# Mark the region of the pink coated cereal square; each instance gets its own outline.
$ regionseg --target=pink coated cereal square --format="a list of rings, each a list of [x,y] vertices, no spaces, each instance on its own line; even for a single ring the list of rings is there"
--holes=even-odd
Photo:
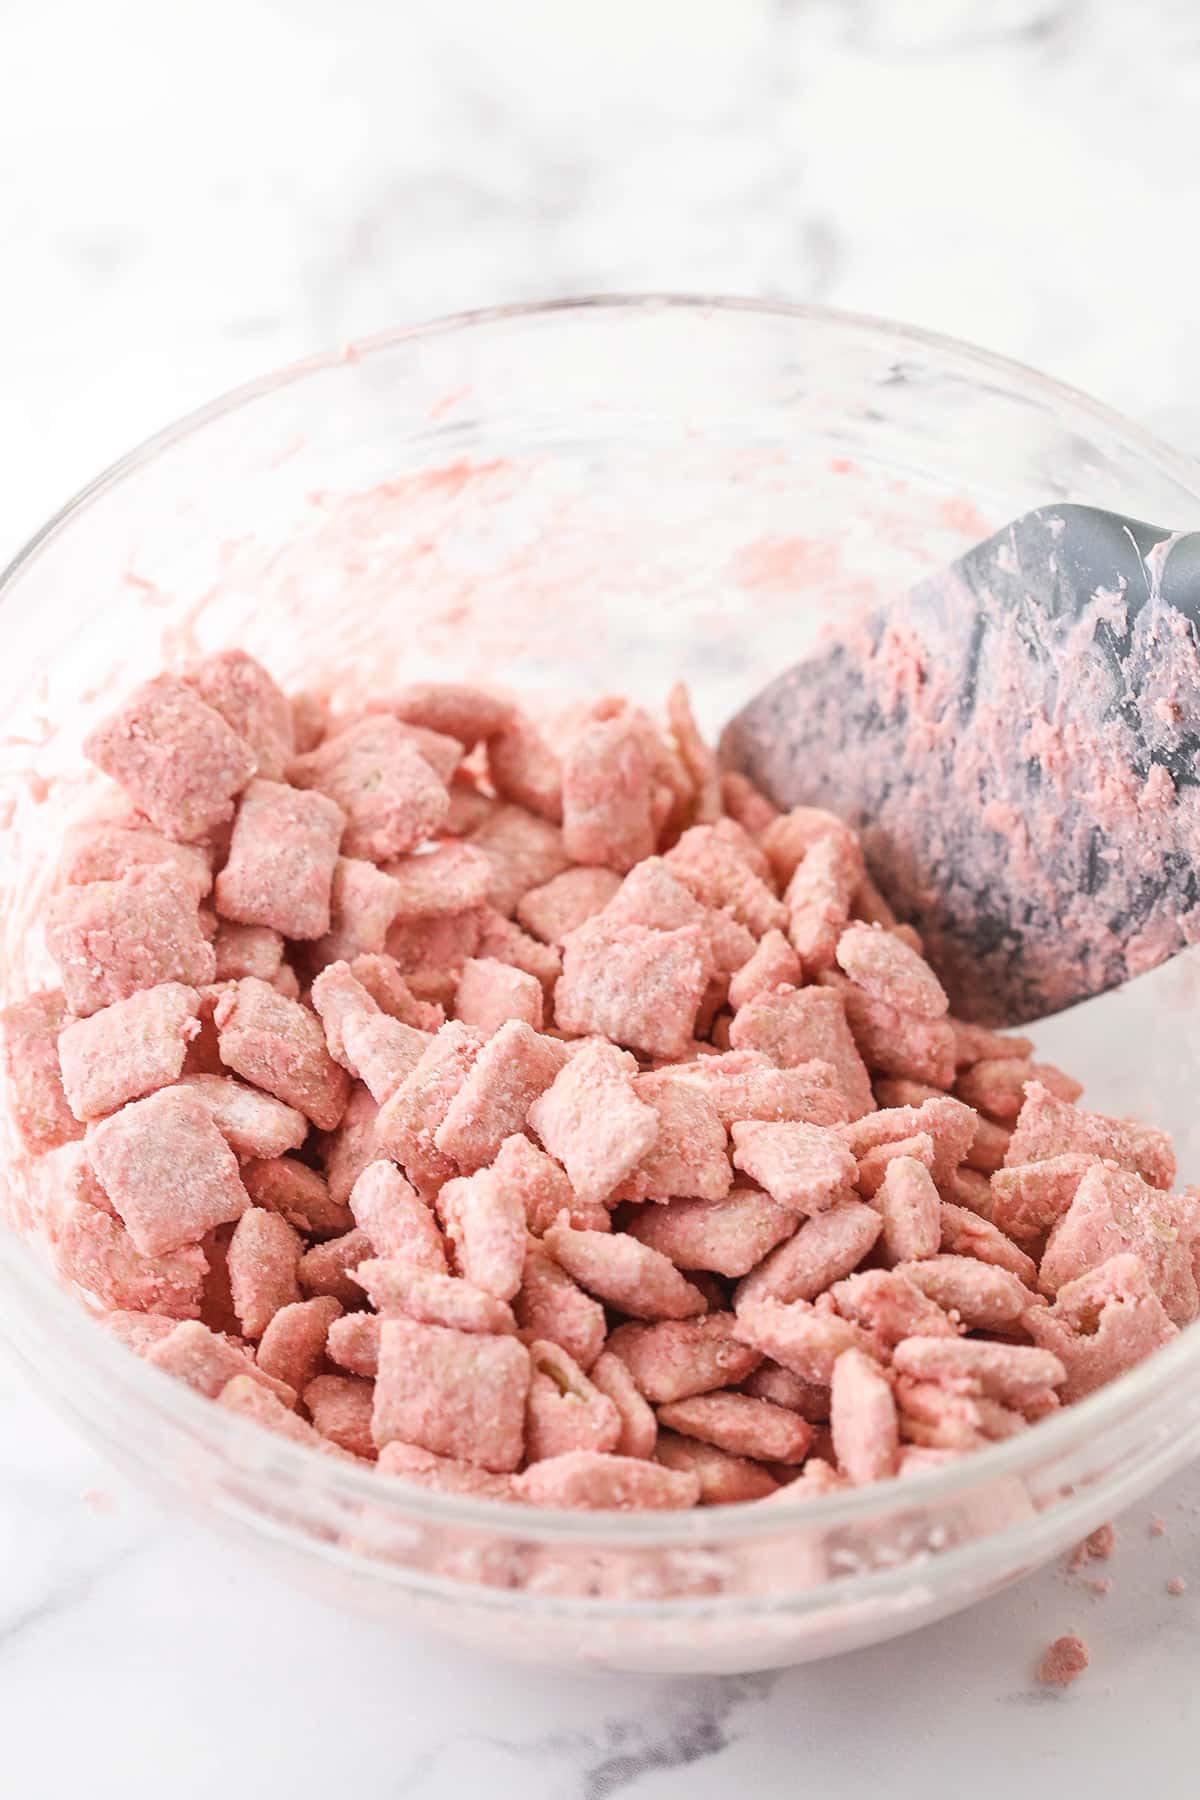
[[[607,1329],[604,1306],[581,1288],[563,1268],[548,1255],[539,1243],[531,1239],[527,1244],[520,1288],[512,1303],[520,1337],[527,1342],[543,1339],[559,1343],[585,1371],[590,1369],[603,1350]]]
[[[437,1149],[467,1174],[492,1163],[506,1138],[522,1129],[533,1107],[557,1079],[567,1060],[565,1048],[555,1039],[543,1036],[520,1020],[508,1020],[493,1034],[478,1052],[433,1134]]]
[[[703,1394],[662,1405],[658,1410],[659,1425],[683,1435],[697,1438],[733,1455],[771,1462],[796,1463],[803,1461],[813,1443],[814,1431],[809,1423],[790,1411],[769,1401],[731,1392]]]
[[[619,1434],[613,1449],[616,1455],[647,1458],[654,1454],[658,1433],[655,1413],[639,1390],[627,1366],[619,1357],[608,1351],[603,1351],[590,1363],[589,1372],[592,1385],[612,1402],[619,1419]]]
[[[700,1318],[649,1324],[629,1323],[618,1326],[609,1337],[605,1352],[623,1361],[638,1388],[649,1402],[659,1405],[734,1385],[749,1376],[762,1360],[762,1352],[743,1340],[733,1314],[716,1313]]]
[[[757,938],[786,924],[787,910],[768,884],[717,825],[697,825],[686,831],[665,859],[672,873],[706,906],[715,910],[726,909]]]
[[[354,1280],[365,1289],[372,1304],[382,1317],[406,1317],[423,1323],[471,1333],[516,1335],[516,1321],[508,1304],[466,1278],[415,1268],[401,1259],[367,1259],[354,1272]]]
[[[59,970],[69,1009],[78,1016],[87,1016],[142,989],[173,981],[197,988],[215,979],[215,955],[201,930],[195,889],[170,865],[135,867],[118,880],[65,889],[51,897],[47,911],[46,942]]]
[[[482,1035],[454,1021],[444,1026],[435,1036],[412,1071],[381,1107],[376,1127],[378,1146],[400,1164],[420,1191],[438,1186],[457,1171],[454,1161],[436,1146],[436,1135],[483,1046]]]
[[[656,1320],[690,1318],[707,1310],[704,1296],[662,1254],[624,1234],[581,1231],[562,1223],[547,1230],[542,1241],[547,1252],[586,1290],[614,1308],[638,1319]]]
[[[857,1199],[848,1199],[805,1220],[794,1234],[780,1244],[741,1282],[737,1291],[737,1306],[769,1297],[785,1302],[813,1299],[857,1268],[881,1235],[882,1222],[877,1212]]]
[[[870,1334],[871,1342],[887,1352],[906,1337],[959,1336],[959,1326],[904,1275],[896,1270],[869,1269],[851,1275],[836,1283],[830,1291],[830,1297],[840,1315]]]
[[[1083,1174],[1067,1212],[1052,1228],[1042,1259],[1038,1280],[1043,1292],[1054,1296],[1058,1289],[1123,1252],[1137,1255],[1150,1284],[1174,1324],[1188,1325],[1200,1310],[1195,1265],[1200,1258],[1200,1204],[1192,1196],[1167,1196],[1131,1172],[1099,1165]]]
[[[668,1431],[660,1434],[654,1454],[657,1462],[673,1471],[694,1474],[700,1484],[699,1505],[718,1505],[760,1500],[779,1491],[779,1485],[764,1466],[745,1457],[732,1455],[709,1443]]]
[[[297,1233],[280,1214],[251,1206],[238,1220],[228,1249],[228,1269],[234,1308],[244,1337],[258,1339],[279,1310],[300,1300],[297,1271],[304,1245]]]
[[[510,965],[488,958],[467,960],[459,977],[454,1006],[455,1017],[490,1036],[507,1020],[518,1019],[539,1032],[543,1022],[544,995],[541,984],[535,977]]]
[[[576,863],[606,866],[622,874],[656,850],[653,765],[631,709],[623,709],[613,716],[588,718],[566,746],[562,759],[563,843],[567,855]]]
[[[338,805],[347,820],[341,848],[346,856],[381,862],[409,851],[438,830],[448,808],[447,788],[412,740],[411,733],[396,720],[378,713],[367,716],[323,741],[316,749],[292,761],[287,776],[295,787],[318,790]]]
[[[1056,1098],[1042,1082],[1032,1081],[1027,1086],[1025,1099],[1006,1156],[1007,1168],[1069,1153],[1091,1154],[1115,1162],[1120,1168],[1139,1174],[1154,1187],[1168,1189],[1175,1178],[1176,1162],[1167,1134],[1136,1120],[1115,1118],[1084,1110]]]
[[[891,1159],[873,1196],[873,1205],[881,1220],[880,1256],[889,1267],[937,1255],[941,1240],[940,1197],[930,1172],[923,1162],[909,1155]]]
[[[208,1263],[199,1243],[187,1244],[166,1253],[148,1257],[139,1251],[120,1220],[78,1199],[68,1204],[57,1225],[53,1249],[55,1266],[61,1278],[77,1284],[105,1307],[129,1312],[162,1314],[174,1319],[198,1317]]]
[[[369,1164],[354,1184],[349,1203],[356,1225],[368,1235],[376,1257],[397,1259],[416,1269],[445,1274],[447,1270],[445,1247],[433,1213],[391,1161],[379,1160]]]
[[[188,1041],[199,1031],[197,990],[178,983],[166,983],[140,992],[69,1025],[62,1031],[58,1047],[64,1089],[73,1112],[81,1121],[96,1118],[175,1080],[181,1072]]]
[[[357,1377],[322,1374],[309,1381],[302,1391],[303,1403],[315,1430],[323,1437],[347,1452],[366,1461],[375,1461],[377,1453],[371,1433],[374,1398],[374,1383]]]
[[[459,1270],[468,1281],[499,1299],[509,1302],[520,1288],[527,1243],[524,1209],[519,1190],[501,1181],[491,1169],[480,1169],[476,1174],[447,1182],[439,1192],[436,1204],[448,1238],[453,1245]]]
[[[222,1061],[246,1080],[299,1111],[322,1130],[331,1130],[339,1123],[351,1092],[349,1077],[329,1056],[320,1022],[309,1008],[276,992],[271,986],[254,978],[243,978],[224,992],[217,1003],[214,1015]]]
[[[444,1010],[438,1005],[416,997],[394,959],[385,953],[363,953],[352,958],[349,964],[351,972],[384,1013],[412,1027],[433,1034],[445,1023]]]
[[[488,896],[489,903],[503,916],[511,916],[523,895],[533,888],[540,887],[564,870],[572,860],[564,848],[563,835],[558,827],[519,806],[504,805],[491,814],[472,834],[469,842],[487,857],[493,869]]]
[[[931,1173],[935,1158],[934,1139],[926,1132],[918,1132],[911,1137],[875,1146],[859,1157],[857,1167],[857,1188],[864,1198],[872,1198],[878,1191],[885,1179],[889,1168],[894,1161],[916,1162]]]
[[[794,1122],[742,1121],[732,1126],[734,1165],[756,1180],[777,1202],[805,1214],[819,1212],[850,1198],[857,1171],[854,1157],[833,1130]]]
[[[339,1460],[354,1460],[330,1440],[322,1436],[283,1404],[252,1376],[240,1375],[228,1382],[216,1398],[216,1403],[226,1410],[248,1419],[260,1427],[303,1447]]]
[[[898,1344],[893,1353],[893,1366],[898,1373],[947,1385],[964,1383],[988,1398],[1018,1410],[1066,1382],[1066,1371],[1058,1358],[1048,1351],[1024,1345],[940,1337],[911,1337]]]
[[[386,1153],[378,1142],[377,1125],[380,1108],[363,1084],[354,1084],[342,1121],[335,1131],[324,1135],[316,1141],[331,1204],[338,1207],[346,1207],[355,1181],[365,1168],[378,1157]]]
[[[788,937],[802,964],[809,974],[832,966],[841,936],[845,933],[861,869],[860,858],[846,853],[847,839],[831,834],[819,837],[796,867],[784,892]]]
[[[729,1003],[736,1012],[760,994],[771,992],[780,985],[798,986],[803,975],[800,959],[781,931],[772,929],[760,939],[753,955],[732,977],[729,988]]]
[[[189,1320],[178,1323],[171,1332],[143,1351],[144,1360],[150,1365],[192,1387],[207,1398],[215,1399],[228,1382],[239,1377],[250,1379],[290,1410],[296,1397],[292,1389],[257,1368],[246,1351],[197,1321]]]
[[[470,843],[451,840],[438,843],[428,849],[398,859],[388,864],[387,873],[398,885],[398,904],[394,916],[403,919],[455,915],[481,906],[488,898],[492,877],[492,865],[485,853]]]
[[[378,1447],[397,1440],[498,1473],[510,1473],[520,1465],[524,1447],[524,1414],[531,1373],[529,1351],[513,1336],[482,1336],[397,1318],[382,1321],[372,1429]]]
[[[858,1350],[848,1349],[834,1363],[831,1385],[831,1427],[839,1468],[854,1483],[861,1486],[896,1474],[899,1454],[899,1425],[893,1392],[878,1364]]]
[[[250,1203],[239,1176],[237,1160],[200,1099],[186,1088],[172,1087],[131,1103],[89,1129],[87,1154],[108,1196],[128,1229],[137,1249],[147,1256],[161,1256],[198,1241],[215,1226],[239,1219]]]
[[[136,1355],[141,1355],[173,1330],[176,1319],[156,1314],[118,1309],[104,1314],[101,1321],[107,1330]]]
[[[183,673],[182,680],[211,708],[219,713],[231,730],[253,750],[259,775],[270,780],[280,780],[295,751],[292,711],[287,697],[260,663],[240,649],[229,649],[194,664]]]
[[[440,829],[444,835],[467,838],[501,807],[503,800],[483,791],[474,774],[460,767],[448,785],[449,807]]]
[[[575,1451],[532,1464],[514,1483],[518,1497],[534,1505],[572,1510],[632,1511],[691,1508],[700,1500],[700,1481],[694,1473],[672,1470],[647,1460],[589,1451]]]
[[[386,951],[413,994],[421,999],[445,1002],[452,997],[462,965],[480,946],[482,909],[472,909],[465,913],[409,920],[397,919],[389,929],[386,941]]]
[[[1039,1305],[1039,1297],[1007,1269],[967,1256],[945,1254],[897,1265],[897,1271],[948,1314],[956,1317],[965,1329],[1008,1333],[1015,1329],[1030,1308]]]
[[[314,957],[324,964],[342,960],[349,961],[361,954],[378,954],[384,951],[388,933],[397,915],[401,897],[401,886],[391,875],[365,859],[339,856],[334,865],[330,890],[330,923],[328,931],[314,946]]]
[[[401,1085],[422,1058],[431,1040],[429,1035],[384,1013],[368,990],[359,982],[345,962],[337,962],[322,970],[312,985],[311,1002],[320,1018],[329,1055],[345,1070],[364,1081],[374,1098],[381,1103]]]
[[[202,900],[213,888],[212,851],[208,846],[178,843],[147,824],[126,824],[100,818],[81,821],[66,831],[57,869],[57,879],[61,885],[83,885],[100,880],[116,880],[134,866],[174,866]]]
[[[90,732],[84,743],[84,753],[105,773],[117,781],[142,812],[166,835],[184,840],[200,838],[233,816],[233,800],[255,773],[257,759],[250,745],[228,726],[224,718],[184,683],[167,675],[139,686],[118,711]]]
[[[758,1051],[734,1050],[673,1068],[672,1079],[699,1087],[711,1103],[724,1126],[753,1118],[778,1122],[796,1121],[820,1126],[845,1122],[849,1112],[832,1064],[814,1061],[779,1069]]]
[[[783,1069],[816,1060],[832,1065],[852,1119],[875,1109],[869,1076],[848,1024],[841,995],[824,988],[780,989],[758,996],[737,1012],[730,1030],[730,1044],[734,1050],[756,1050]]]
[[[541,887],[529,890],[517,905],[517,921],[533,936],[546,944],[560,946],[565,938],[605,908],[622,886],[621,878],[613,871],[603,867],[577,866],[566,870]]]
[[[373,1246],[365,1231],[356,1228],[346,1233],[311,1247],[301,1256],[297,1272],[300,1285],[306,1294],[333,1296],[346,1308],[361,1304],[361,1289],[352,1278],[360,1264],[373,1256]]]
[[[350,1230],[355,1223],[349,1207],[332,1199],[327,1182],[320,1173],[291,1156],[283,1155],[264,1159],[252,1159],[242,1164],[241,1179],[254,1204],[279,1213],[297,1229],[314,1238],[337,1236]]]
[[[1059,1287],[1053,1306],[1032,1308],[1025,1316],[1025,1327],[1036,1345],[1056,1355],[1068,1373],[1061,1391],[1063,1402],[1075,1402],[1115,1378],[1177,1335],[1176,1330],[1138,1257],[1123,1252]]]
[[[408,1481],[434,1492],[465,1495],[480,1498],[511,1500],[517,1499],[513,1478],[508,1475],[493,1474],[464,1461],[435,1455],[414,1445],[395,1441],[384,1446],[378,1457],[378,1470],[387,1476]]]
[[[283,959],[283,938],[279,932],[266,926],[242,924],[220,919],[213,942],[217,981],[235,980],[245,976],[254,976],[270,982],[279,974]]]
[[[327,1353],[331,1361],[361,1377],[374,1380],[378,1367],[380,1319],[375,1313],[352,1312],[334,1320],[329,1326],[326,1343]]]
[[[556,947],[543,944],[491,907],[483,908],[474,953],[482,957],[489,957],[509,964],[535,976],[541,983],[547,1000],[552,999],[555,985],[562,971],[562,955]]]
[[[308,1121],[302,1113],[258,1089],[224,1075],[193,1074],[182,1077],[179,1085],[196,1094],[203,1102],[221,1133],[237,1156],[247,1158],[273,1158],[299,1148],[308,1136]]]
[[[735,1329],[739,1340],[814,1384],[828,1387],[837,1358],[849,1348],[859,1348],[872,1355],[874,1342],[859,1326],[833,1312],[804,1301],[781,1302],[770,1297],[738,1306]]]
[[[954,1041],[952,1029],[945,1018],[930,1019],[902,1012],[885,1001],[874,999],[852,982],[840,977],[836,990],[841,994],[848,1023],[862,1058],[869,1068],[885,1075],[914,1079],[942,1089],[950,1088],[954,1079]]]
[[[768,859],[774,878],[781,888],[786,887],[803,858],[822,840],[831,836],[841,840],[843,857],[850,860],[861,857],[856,836],[844,822],[833,814],[819,808],[798,805],[786,813],[777,815],[762,831],[762,848]]]
[[[83,1127],[72,1112],[63,1088],[58,1043],[68,1012],[62,992],[44,989],[0,1011],[0,1032],[9,1112],[26,1149],[37,1155],[82,1137]]]
[[[538,1239],[564,1212],[572,1224],[589,1229],[604,1230],[610,1228],[610,1215],[606,1207],[597,1203],[586,1204],[579,1201],[563,1169],[548,1155],[521,1133],[514,1133],[503,1141],[491,1167],[498,1180],[518,1192],[525,1212],[527,1231]]]
[[[579,1199],[586,1204],[605,1202],[653,1148],[658,1132],[657,1112],[638,1098],[631,1079],[636,1067],[632,1058],[608,1044],[588,1043],[561,1070],[552,1083],[529,1107],[528,1121],[547,1151],[563,1165]]]
[[[1027,1286],[1033,1288],[1037,1281],[1037,1266],[1029,1256],[987,1220],[959,1205],[943,1200],[940,1210],[941,1226],[941,1250],[953,1254],[965,1255],[1006,1268]]]
[[[330,1327],[342,1314],[341,1304],[332,1296],[319,1296],[285,1304],[275,1312],[261,1334],[256,1351],[256,1365],[268,1375],[299,1393],[318,1375],[324,1363],[326,1341]]]
[[[639,926],[624,927],[609,935],[593,923],[571,937],[564,948],[562,974],[555,989],[555,1020],[560,1030],[575,1035],[598,1034],[654,1057],[683,1056],[692,1042],[697,1013],[713,970],[704,931],[696,925],[664,932]]]
[[[856,922],[844,930],[837,944],[836,958],[841,969],[873,998],[887,1003],[901,1012],[929,1019],[940,1019],[948,1012],[948,1000],[940,982],[925,960],[892,932],[881,927]]]
[[[666,703],[667,721],[678,752],[692,784],[693,794],[691,809],[692,816],[697,823],[709,823],[719,819],[722,811],[722,792],[720,772],[715,752],[705,741],[695,720],[687,687],[680,681],[669,690]]]
[[[719,1200],[729,1192],[733,1180],[725,1129],[703,1088],[675,1080],[668,1070],[633,1077],[636,1097],[653,1107],[659,1121],[655,1144],[619,1190],[622,1199],[639,1200],[650,1198],[663,1201],[678,1197]]]
[[[592,1383],[571,1356],[556,1342],[536,1339],[529,1344],[531,1379],[527,1402],[525,1436],[525,1455],[528,1464],[575,1450],[616,1451],[621,1434],[621,1416],[613,1402]]]
[[[511,701],[472,684],[435,681],[414,681],[388,693],[380,704],[382,708],[406,724],[454,738],[466,749],[483,739],[489,740],[510,726],[517,712]]]
[[[561,758],[530,719],[516,715],[504,729],[490,737],[487,746],[487,771],[492,787],[501,800],[514,803],[556,825],[561,825],[563,816],[563,783]]]
[[[323,793],[302,791],[283,783],[256,779],[247,786],[238,805],[228,858],[215,883],[216,909],[226,918],[242,924],[266,926],[293,940],[319,939],[330,931],[332,881],[345,821],[341,809]]]
[[[777,809],[747,776],[737,771],[725,771],[721,777],[721,795],[725,813],[734,819],[748,832],[759,838],[780,815]]]
[[[629,1234],[667,1256],[678,1268],[709,1270],[730,1279],[746,1275],[775,1247],[797,1230],[797,1214],[756,1189],[740,1186],[719,1200],[677,1199],[667,1204],[644,1205],[624,1222]]]
[[[1051,1065],[1018,1058],[992,1058],[973,1065],[959,1075],[955,1091],[966,1102],[992,1119],[1009,1126],[1014,1124],[1024,1103],[1026,1082],[1037,1080],[1058,1099],[1071,1105],[1083,1092],[1082,1086]]]
[[[1039,1239],[1067,1212],[1083,1175],[1101,1159],[1090,1153],[1069,1152],[1030,1163],[996,1170],[991,1177],[992,1221],[1007,1235],[1020,1243],[1033,1242]]]

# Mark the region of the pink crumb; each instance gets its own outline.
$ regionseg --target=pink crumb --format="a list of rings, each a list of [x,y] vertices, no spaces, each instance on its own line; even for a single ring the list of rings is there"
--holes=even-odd
[[[1176,1597],[1183,1595],[1187,1589],[1187,1582],[1182,1576],[1174,1576],[1166,1583],[1166,1590],[1169,1595]]]
[[[1058,1637],[1046,1650],[1038,1667],[1037,1678],[1042,1684],[1061,1687],[1069,1686],[1088,1668],[1090,1659],[1087,1647],[1081,1638],[1073,1634]]]

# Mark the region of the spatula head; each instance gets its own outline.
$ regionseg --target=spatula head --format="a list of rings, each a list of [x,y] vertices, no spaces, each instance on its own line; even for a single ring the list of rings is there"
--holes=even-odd
[[[899,913],[917,926],[958,1016],[993,1025],[1016,1025],[1060,1010],[1158,964],[1200,935],[1200,534],[1177,534],[1095,509],[1063,504],[1028,513],[886,608],[834,629],[819,651],[778,678],[729,723],[722,740],[723,761],[749,775],[777,805],[819,804],[859,829],[873,877]]]

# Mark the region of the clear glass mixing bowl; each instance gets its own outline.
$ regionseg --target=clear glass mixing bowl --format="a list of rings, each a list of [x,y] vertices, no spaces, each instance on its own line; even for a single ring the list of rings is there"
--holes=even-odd
[[[79,738],[117,693],[167,661],[238,642],[285,680],[331,687],[428,673],[485,678],[555,695],[615,688],[653,702],[682,674],[710,731],[845,609],[884,598],[1013,514],[1056,497],[1111,506],[1176,528],[1200,525],[1200,469],[1084,397],[971,348],[892,325],[815,310],[701,300],[641,298],[494,311],[389,335],[267,378],[171,428],[108,472],[49,523],[3,576],[0,662],[3,1000],[48,978],[38,919],[55,839],[81,795]],[[431,1494],[318,1458],[210,1405],[127,1354],[47,1274],[36,1241],[40,1194],[5,1127],[0,1332],[35,1384],[143,1483],[164,1490],[338,1600],[517,1658],[665,1672],[751,1670],[821,1656],[901,1632],[962,1606],[1035,1567],[1159,1481],[1200,1447],[1200,1331],[1077,1408],[951,1469],[827,1499],[653,1516],[548,1513]],[[1187,956],[1118,994],[1052,1022],[1038,1043],[1088,1082],[1093,1104],[1143,1114],[1175,1133],[1185,1179],[1200,1174],[1194,1099],[1196,962]]]

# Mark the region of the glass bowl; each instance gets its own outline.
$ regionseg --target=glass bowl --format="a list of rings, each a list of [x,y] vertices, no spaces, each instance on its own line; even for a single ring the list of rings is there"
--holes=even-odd
[[[555,698],[613,688],[653,703],[682,675],[710,732],[834,618],[899,590],[1012,515],[1052,499],[1089,501],[1179,528],[1200,525],[1200,469],[1109,411],[1014,364],[909,328],[812,309],[650,296],[498,310],[387,335],[262,380],[170,428],[98,479],[44,528],[0,580],[6,653],[0,662],[3,1000],[15,999],[50,976],[38,925],[57,837],[86,792],[79,738],[119,692],[164,663],[239,642],[284,680],[332,690],[430,673],[504,683]],[[143,1484],[161,1489],[337,1601],[509,1656],[562,1665],[666,1671],[746,1671],[818,1657],[902,1632],[984,1596],[1051,1557],[1162,1479],[1200,1447],[1200,1333],[1188,1332],[1134,1373],[1058,1417],[951,1468],[820,1500],[642,1516],[549,1512],[433,1494],[317,1457],[211,1405],[128,1354],[46,1272],[37,1230],[54,1174],[23,1165],[4,1120],[0,1332],[32,1382]],[[1200,1174],[1194,1101],[1196,961],[1190,956],[1037,1032],[1039,1046],[1087,1081],[1092,1104],[1142,1114],[1174,1133],[1185,1179]]]

